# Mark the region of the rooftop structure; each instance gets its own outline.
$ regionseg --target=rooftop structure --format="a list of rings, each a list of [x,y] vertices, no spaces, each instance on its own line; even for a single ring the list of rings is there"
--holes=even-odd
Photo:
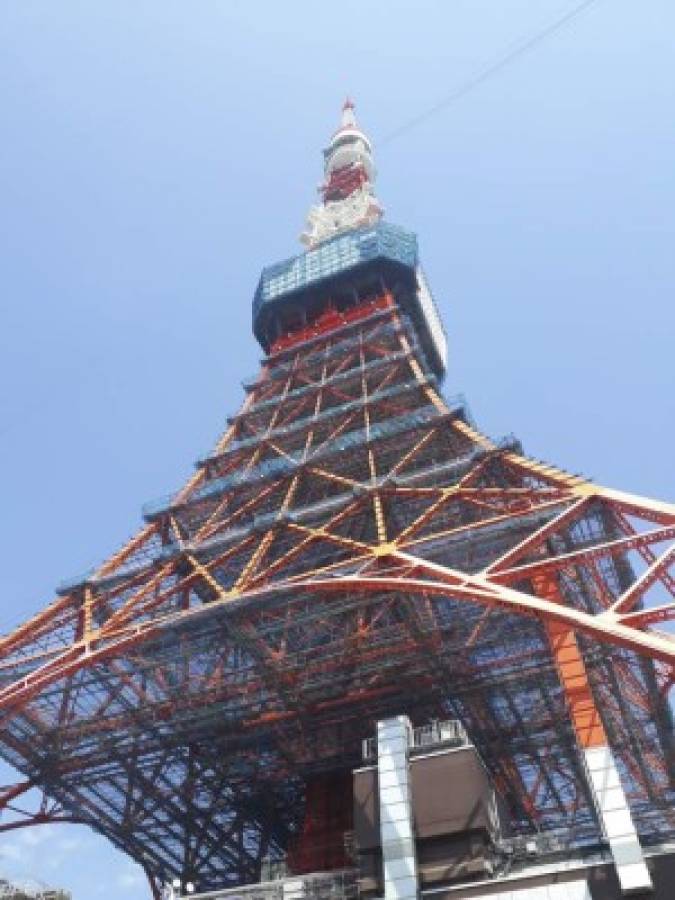
[[[422,273],[416,236],[384,221],[374,190],[373,150],[348,101],[326,153],[321,201],[310,213],[305,253],[263,269],[253,302],[253,330],[263,350],[260,372],[244,384],[244,401],[186,486],[144,508],[145,526],[96,570],[63,583],[46,609],[0,640],[0,753],[25,779],[0,795],[5,806],[38,786],[50,800],[33,821],[67,820],[87,823],[144,866],[156,899],[176,880],[207,897],[348,897],[351,892],[394,900],[430,895],[502,897],[529,878],[569,882],[572,900],[662,888],[675,834],[673,731],[668,695],[674,678],[675,506],[599,486],[525,454],[515,437],[494,441],[478,431],[462,397],[446,398],[439,388],[447,366],[446,340],[434,300]]]
[[[0,878],[0,900],[71,900],[71,895],[64,891],[39,886],[34,884],[11,881]]]

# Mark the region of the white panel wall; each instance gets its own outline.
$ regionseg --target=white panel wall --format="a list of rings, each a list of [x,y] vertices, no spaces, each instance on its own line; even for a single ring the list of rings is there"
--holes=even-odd
[[[652,884],[621,782],[619,773],[611,750],[607,745],[584,750],[584,754],[589,781],[594,796],[599,817],[609,844],[623,894],[650,889]]]
[[[503,885],[493,885],[477,893],[472,894],[472,900],[509,900],[592,900],[590,890],[585,879],[535,887],[521,887],[507,888]]]
[[[302,900],[305,895],[305,884],[301,877],[297,879],[285,879],[282,883],[283,900]]]
[[[435,348],[442,363],[443,369],[447,368],[448,353],[447,340],[440,316],[422,269],[418,267],[416,271],[418,284],[418,298]]]
[[[411,732],[410,722],[404,715],[377,723],[377,733],[379,805],[385,900],[417,900],[417,871],[413,827],[408,756]]]

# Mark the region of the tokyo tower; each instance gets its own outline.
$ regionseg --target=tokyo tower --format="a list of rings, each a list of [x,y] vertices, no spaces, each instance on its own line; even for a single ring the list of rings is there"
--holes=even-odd
[[[526,455],[515,437],[492,441],[474,424],[463,397],[441,393],[447,354],[443,326],[420,264],[416,235],[385,220],[377,197],[371,144],[348,101],[324,155],[325,175],[318,204],[310,211],[301,254],[263,269],[253,301],[253,332],[263,351],[259,373],[244,384],[245,398],[211,452],[180,491],[143,507],[145,524],[133,539],[92,572],[63,584],[48,607],[0,640],[0,754],[22,774],[0,797],[0,831],[27,823],[6,815],[30,789],[42,791],[42,806],[27,822],[75,820],[90,825],[143,866],[156,899],[166,890],[211,892],[208,897],[372,897],[400,900],[419,897],[609,898],[630,894],[668,898],[675,878],[675,759],[669,695],[675,676],[675,505],[603,487]]]

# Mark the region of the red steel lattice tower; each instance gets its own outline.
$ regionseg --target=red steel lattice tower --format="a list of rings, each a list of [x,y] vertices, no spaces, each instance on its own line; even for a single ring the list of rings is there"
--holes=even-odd
[[[212,452],[180,492],[144,508],[146,526],[96,571],[65,584],[46,609],[1,640],[0,751],[27,779],[4,797],[38,786],[58,807],[58,817],[88,823],[142,864],[154,887],[176,875],[207,889],[259,880],[263,860],[285,857],[296,872],[344,866],[342,839],[350,820],[349,775],[378,719],[404,713],[417,724],[439,717],[460,719],[480,752],[517,833],[563,832],[580,845],[608,837],[591,776],[599,758],[619,772],[633,827],[644,844],[675,835],[672,725],[667,696],[674,679],[675,643],[666,623],[674,617],[675,506],[601,487],[524,455],[515,438],[494,442],[476,430],[463,399],[439,392],[446,362],[445,336],[419,262],[415,235],[382,221],[370,146],[347,101],[341,124],[325,153],[325,183],[303,236],[307,252],[263,270],[253,305],[253,330],[265,353],[259,374],[245,385],[246,398]]]

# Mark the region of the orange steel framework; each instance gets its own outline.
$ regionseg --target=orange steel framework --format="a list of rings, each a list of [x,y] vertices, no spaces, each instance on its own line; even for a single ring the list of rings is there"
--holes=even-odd
[[[675,506],[609,489],[525,456],[515,438],[493,443],[473,426],[462,399],[444,399],[394,287],[386,285],[338,308],[330,295],[304,323],[274,338],[257,377],[245,385],[247,397],[213,450],[179,493],[146,510],[147,526],[96,571],[72,583],[43,611],[0,640],[0,752],[56,805],[40,819],[77,819],[104,834],[143,866],[158,897],[162,880],[177,874],[205,889],[258,880],[264,859],[315,859],[307,842],[330,826],[317,820],[327,785],[358,763],[361,739],[371,736],[377,718],[406,712],[416,724],[448,715],[462,720],[494,778],[517,833],[553,830],[580,844],[599,840],[599,825],[583,770],[581,750],[609,743],[616,755],[632,813],[643,843],[675,835],[672,722],[667,698],[675,677],[675,576]],[[327,848],[321,858],[344,861],[340,851]],[[10,789],[0,800],[7,810],[15,797]]]
[[[494,444],[467,423],[460,405],[445,402],[416,356],[413,336],[390,296],[371,304],[370,316],[345,316],[335,328],[270,357],[213,453],[163,512],[89,578],[2,641],[2,752],[81,821],[87,821],[137,858],[154,877],[178,870],[207,886],[256,877],[262,857],[289,847],[300,830],[304,778],[348,763],[377,716],[405,708],[418,720],[451,711],[461,717],[480,748],[519,829],[568,827],[582,838],[596,829],[575,749],[610,739],[623,767],[634,816],[644,836],[673,832],[672,755],[667,695],[674,676],[675,640],[659,626],[675,614],[670,566],[675,554],[675,509],[667,504],[612,491],[522,455],[512,443]],[[209,493],[232,472],[261,472],[266,462],[292,462],[284,477],[258,477]],[[357,429],[365,433],[362,446],[341,452],[338,438]],[[378,424],[401,421],[397,434],[376,436]]]

